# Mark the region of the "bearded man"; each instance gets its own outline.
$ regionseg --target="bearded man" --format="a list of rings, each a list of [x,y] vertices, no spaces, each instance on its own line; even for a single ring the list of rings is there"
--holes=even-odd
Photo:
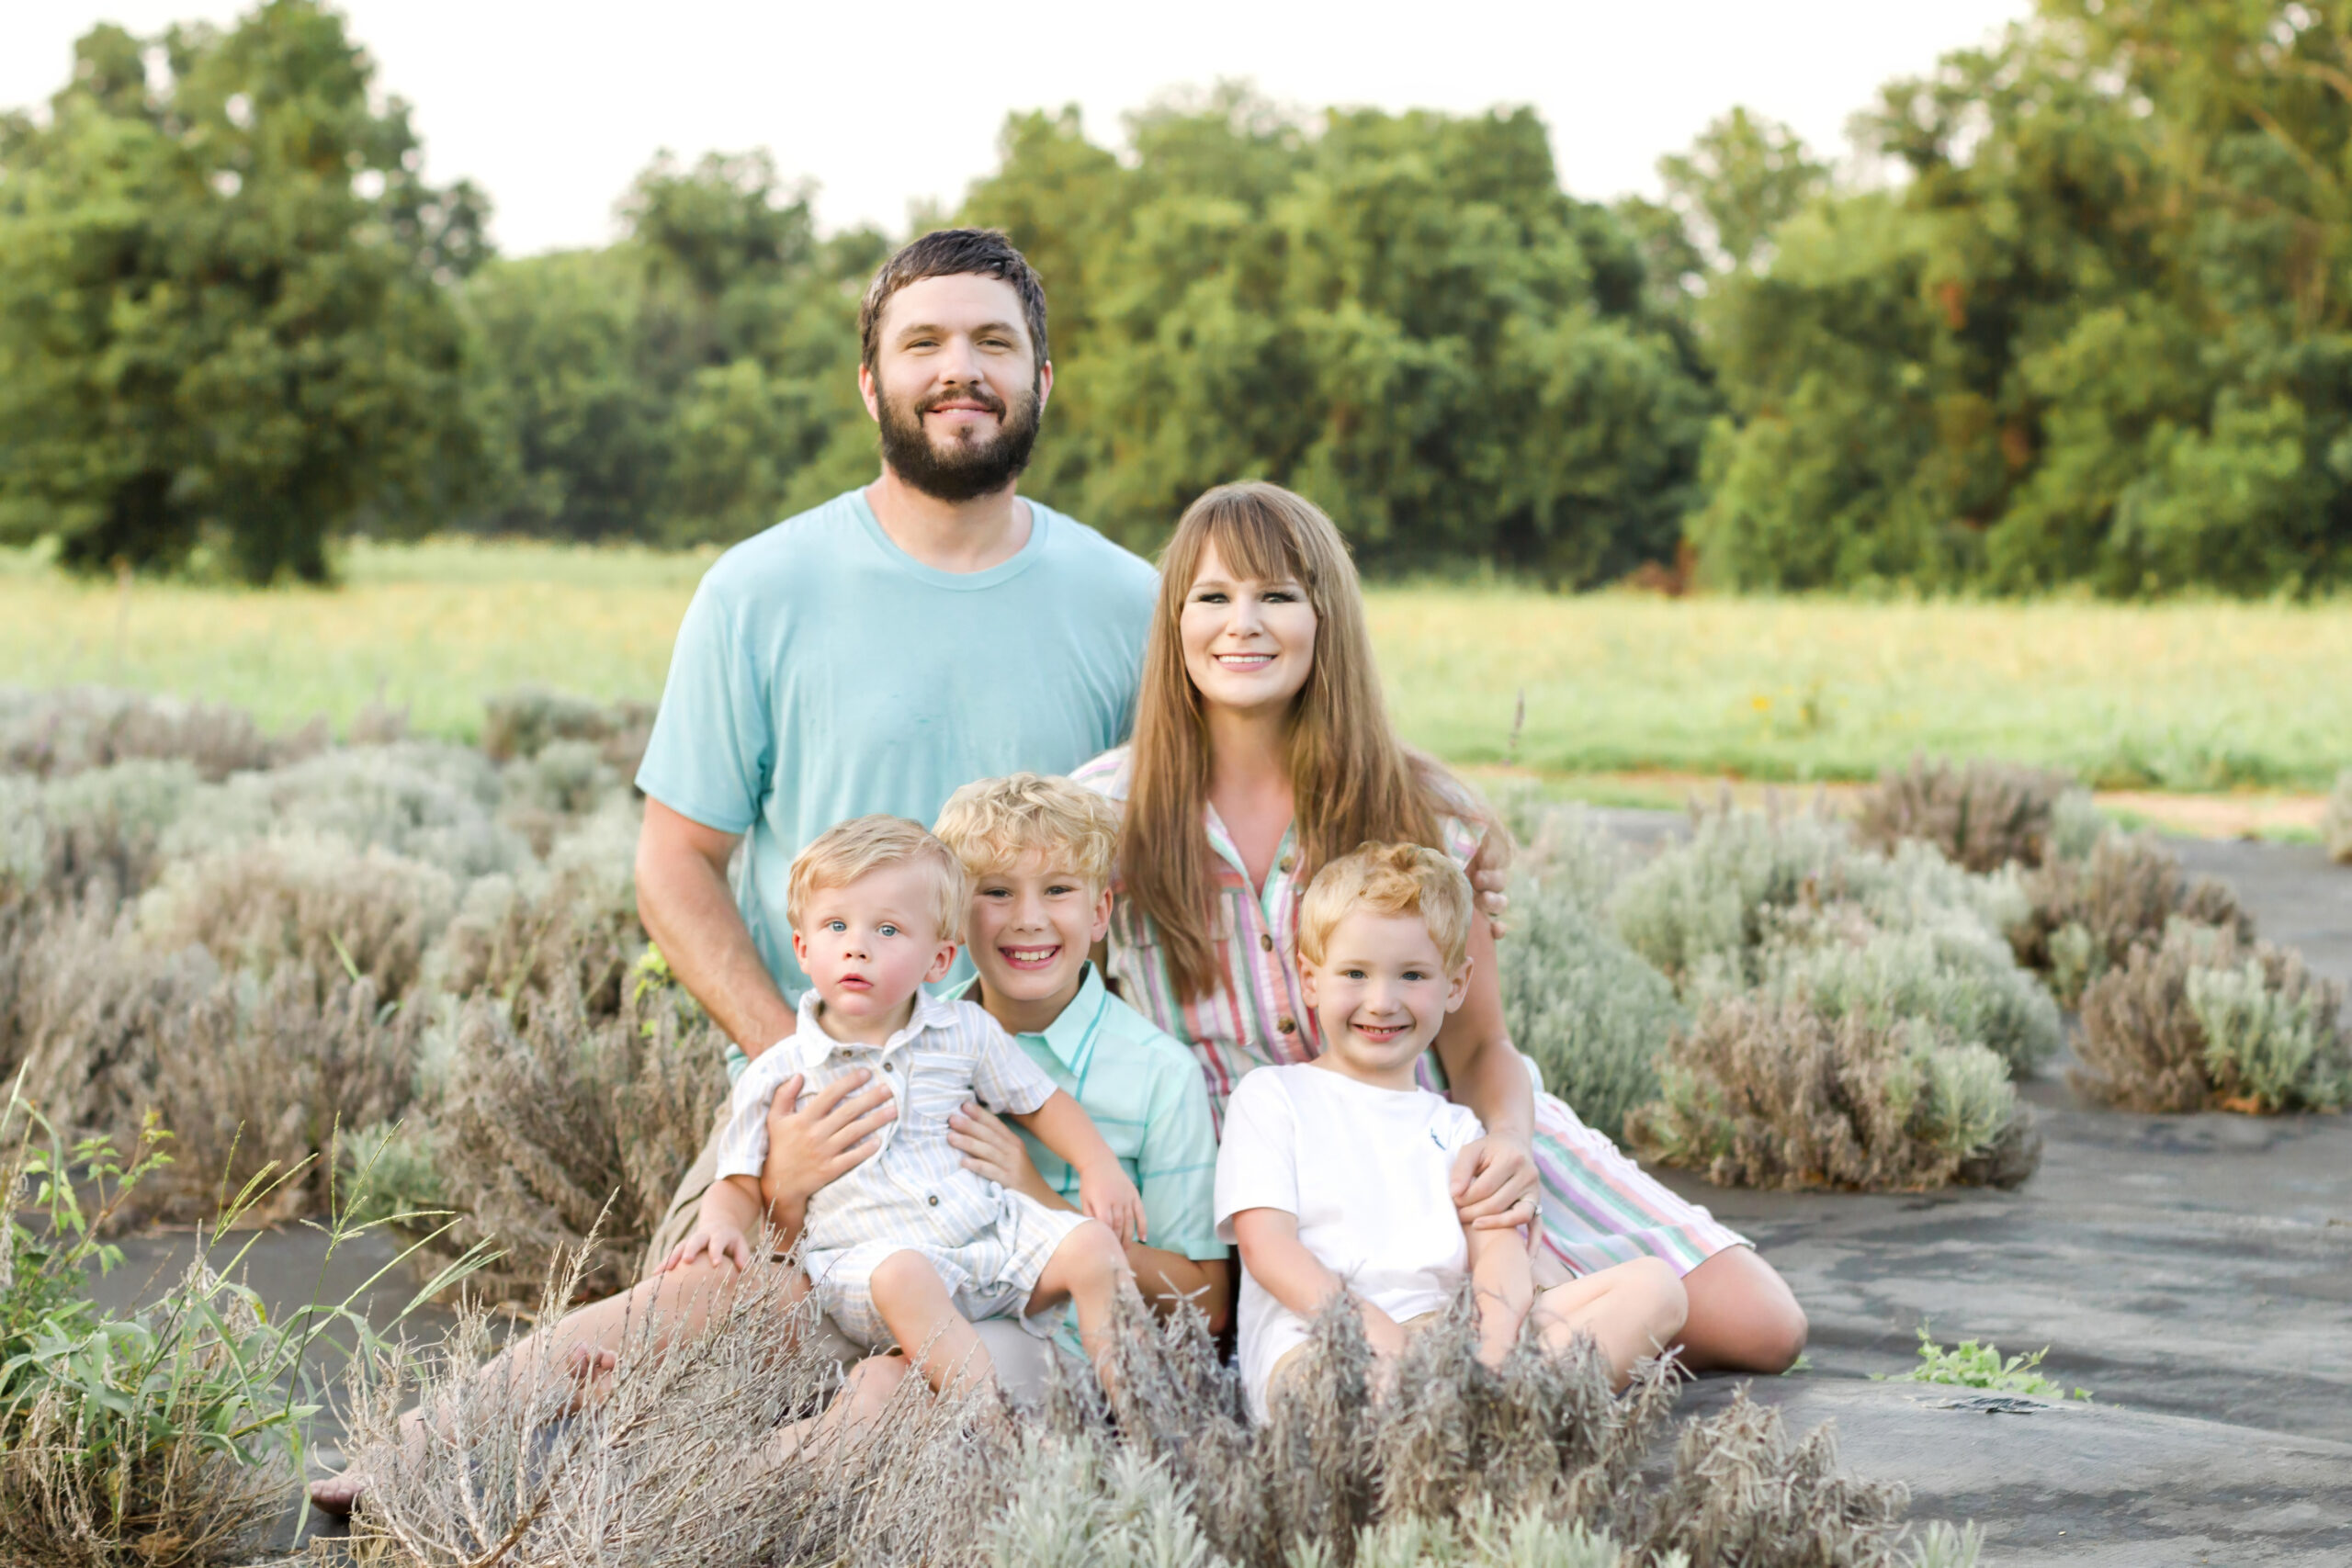
[[[1043,284],[1003,234],[949,229],[918,238],[882,265],[861,304],[861,393],[879,429],[880,477],[733,547],[707,573],[682,623],[654,731],[637,783],[648,798],[635,870],[641,919],[677,976],[748,1058],[793,1034],[805,976],[794,958],[785,906],[787,867],[805,843],[843,818],[884,811],[929,824],[959,785],[1022,770],[1063,774],[1127,737],[1156,587],[1152,568],[1080,523],[1015,492],[1053,388]],[[805,1197],[873,1152],[864,1139],[892,1114],[887,1089],[842,1080],[796,1112],[793,1094],[778,1092],[770,1123],[770,1201]],[[691,1228],[715,1162],[707,1146],[648,1251],[650,1265]]]

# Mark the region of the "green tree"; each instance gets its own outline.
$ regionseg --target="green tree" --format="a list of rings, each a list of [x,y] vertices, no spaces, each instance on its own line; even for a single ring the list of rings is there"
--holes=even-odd
[[[857,398],[855,311],[858,292],[887,250],[881,237],[863,229],[828,239],[816,235],[808,186],[782,181],[769,153],[707,154],[688,167],[665,152],[635,180],[619,206],[627,237],[609,249],[503,261],[483,269],[465,288],[467,312],[481,347],[475,400],[498,457],[497,479],[469,522],[477,528],[588,538],[626,536],[672,543],[740,539],[873,473],[874,432]]]
[[[1710,500],[1689,524],[1708,576],[1728,583],[1797,587],[1890,580],[2023,591],[2075,581],[2122,594],[2206,585],[2245,592],[2314,587],[2352,577],[2352,5],[2045,0],[2039,16],[1989,49],[1951,54],[1929,77],[1891,85],[1858,129],[1868,149],[1907,168],[1906,184],[1812,204],[1774,231],[1770,265],[1724,278],[1700,310],[1729,412],[1709,442]]]
[[[1672,553],[1711,404],[1668,321],[1656,311],[1636,238],[1609,212],[1562,193],[1542,124],[1527,110],[1471,117],[1342,111],[1307,126],[1231,87],[1134,117],[1125,160],[1086,142],[1075,113],[1017,118],[1005,129],[1001,168],[969,193],[963,218],[1004,228],[1040,265],[1053,299],[1057,391],[1033,488],[1138,547],[1152,547],[1192,498],[1216,481],[1254,475],[1293,485],[1331,511],[1368,565],[1395,570],[1497,560],[1564,584],[1604,581]]]
[[[1722,266],[1750,268],[1765,255],[1773,232],[1828,186],[1829,171],[1789,128],[1739,106],[1707,125],[1688,152],[1661,158],[1658,167],[1672,209],[1679,212]]]
[[[428,186],[403,104],[369,104],[370,64],[334,13],[309,0],[269,0],[225,31],[183,26],[148,41],[103,26],[78,41],[73,80],[53,97],[46,125],[18,115],[0,125],[0,537],[53,537],[67,566],[172,569],[206,546],[243,580],[325,579],[328,538],[357,521],[390,529],[428,518],[469,483],[479,457],[462,394],[465,340],[448,290],[481,258],[483,203],[469,186]]]

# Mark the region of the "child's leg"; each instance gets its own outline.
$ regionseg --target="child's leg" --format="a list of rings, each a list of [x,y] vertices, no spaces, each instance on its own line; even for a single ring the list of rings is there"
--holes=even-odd
[[[1565,1353],[1579,1333],[1592,1336],[1609,1370],[1612,1388],[1623,1389],[1636,1360],[1660,1353],[1679,1334],[1687,1311],[1687,1299],[1679,1277],[1669,1265],[1656,1258],[1643,1258],[1537,1292],[1530,1316],[1545,1347],[1556,1354]]]
[[[868,1357],[853,1367],[831,1404],[819,1416],[792,1423],[778,1431],[764,1448],[762,1469],[772,1470],[842,1439],[854,1446],[870,1435],[886,1405],[910,1371],[910,1361],[902,1355],[893,1353]]]
[[[1110,1325],[1119,1289],[1133,1278],[1124,1247],[1108,1226],[1090,1219],[1069,1230],[1048,1258],[1023,1311],[1031,1316],[1068,1299],[1076,1309],[1081,1343],[1099,1372],[1106,1364],[1110,1348]]]
[[[875,1264],[867,1281],[876,1312],[934,1391],[944,1393],[972,1379],[994,1379],[993,1362],[983,1342],[954,1305],[952,1295],[931,1261],[918,1251],[899,1250]]]

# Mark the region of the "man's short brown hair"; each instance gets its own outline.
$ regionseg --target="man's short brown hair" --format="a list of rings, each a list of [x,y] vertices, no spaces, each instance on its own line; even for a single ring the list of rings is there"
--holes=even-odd
[[[859,321],[864,365],[871,371],[877,367],[879,325],[888,301],[897,292],[913,283],[933,277],[971,274],[995,277],[1011,285],[1020,299],[1034,352],[1034,366],[1041,367],[1049,360],[1046,299],[1043,284],[1023,255],[1001,231],[976,229],[936,230],[910,243],[884,263],[872,280],[861,304]]]

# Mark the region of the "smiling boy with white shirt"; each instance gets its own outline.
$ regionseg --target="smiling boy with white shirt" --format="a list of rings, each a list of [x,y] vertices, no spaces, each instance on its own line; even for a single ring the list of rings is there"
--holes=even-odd
[[[1355,1296],[1374,1355],[1392,1364],[1410,1332],[1438,1320],[1465,1274],[1476,1290],[1481,1359],[1498,1365],[1531,1324],[1548,1351],[1566,1354],[1579,1335],[1590,1335],[1619,1387],[1637,1360],[1667,1347],[1682,1326],[1688,1302],[1671,1267],[1645,1258],[1536,1292],[1523,1240],[1514,1230],[1465,1228],[1456,1212],[1450,1177],[1455,1154],[1483,1134],[1475,1115],[1416,1084],[1414,1066],[1467,990],[1473,894],[1465,876],[1444,853],[1415,844],[1369,844],[1324,866],[1303,897],[1297,928],[1303,996],[1318,1021],[1324,1050],[1312,1063],[1259,1067],[1241,1077],[1227,1103],[1215,1190],[1219,1237],[1238,1243],[1244,1265],[1238,1353],[1252,1418],[1270,1419],[1270,1398],[1306,1348],[1311,1319],[1341,1290]]]

